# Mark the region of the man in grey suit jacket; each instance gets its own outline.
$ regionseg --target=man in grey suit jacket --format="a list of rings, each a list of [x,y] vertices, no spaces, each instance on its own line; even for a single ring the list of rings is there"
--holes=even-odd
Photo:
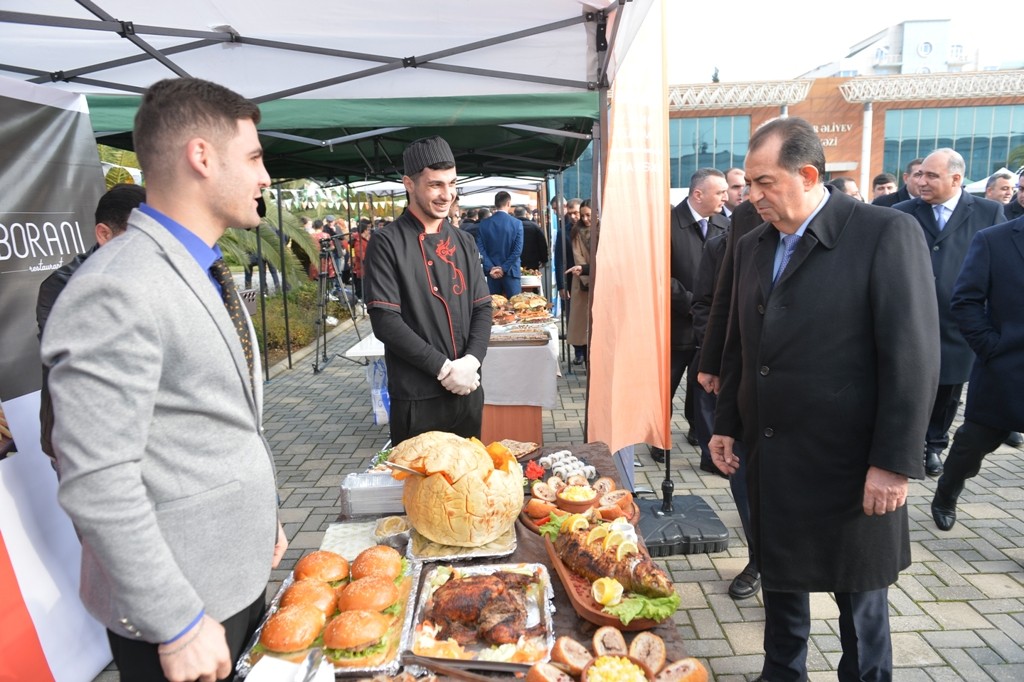
[[[963,385],[967,381],[975,355],[958,328],[950,310],[950,301],[954,284],[974,235],[982,229],[1004,221],[1002,204],[973,196],[961,189],[965,168],[963,157],[951,148],[942,148],[928,155],[918,169],[918,198],[896,204],[893,208],[913,215],[920,225],[931,254],[940,325],[941,368],[938,387],[926,433],[923,456],[927,474],[934,477],[942,473],[941,454],[948,444],[948,432],[957,411]]]
[[[145,94],[135,120],[134,145],[147,180],[147,201],[132,213],[126,233],[90,257],[67,286],[53,310],[41,342],[55,413],[53,444],[62,472],[58,495],[82,539],[82,601],[105,627],[122,679],[187,681],[225,679],[264,611],[266,582],[288,545],[277,517],[276,482],[271,452],[262,432],[259,356],[246,357],[246,345],[254,349],[252,327],[227,279],[220,282],[211,274],[221,262],[217,241],[229,227],[246,228],[258,225],[257,202],[269,182],[256,129],[259,107],[226,88],[194,78],[156,82]],[[226,306],[231,303],[241,328],[237,327]]]
[[[752,135],[745,163],[751,201],[766,222],[738,241],[734,258],[732,301],[721,368],[721,387],[711,448],[717,467],[734,474],[740,464],[731,449],[736,438],[749,448],[748,472],[751,537],[762,577],[765,614],[765,660],[761,675],[767,680],[805,680],[810,621],[809,592],[833,592],[839,611],[839,633],[843,654],[838,666],[840,680],[891,680],[892,654],[886,589],[911,562],[906,499],[909,477],[924,477],[919,445],[938,375],[937,318],[927,248],[913,220],[894,211],[869,205],[822,186],[826,157],[813,127],[801,118],[771,120]]]

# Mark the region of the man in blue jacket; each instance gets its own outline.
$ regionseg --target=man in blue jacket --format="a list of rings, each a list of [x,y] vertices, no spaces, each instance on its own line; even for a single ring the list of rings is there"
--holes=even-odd
[[[523,244],[523,223],[511,215],[511,195],[504,190],[495,195],[495,213],[488,218],[480,222],[477,237],[477,245],[481,256],[490,294],[500,294],[510,297],[521,292],[521,277],[520,260]]]

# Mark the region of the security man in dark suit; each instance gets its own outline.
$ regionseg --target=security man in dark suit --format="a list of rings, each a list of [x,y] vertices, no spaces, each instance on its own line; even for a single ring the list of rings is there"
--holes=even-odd
[[[941,148],[928,155],[919,168],[920,176],[917,186],[920,197],[892,206],[897,210],[913,215],[920,224],[931,255],[940,324],[941,367],[939,384],[925,438],[924,453],[926,473],[931,476],[942,474],[941,454],[948,445],[948,432],[957,411],[963,386],[970,374],[974,353],[961,333],[950,311],[950,302],[953,286],[974,235],[982,229],[1005,221],[1003,207],[999,203],[970,195],[961,188],[966,166],[963,157],[952,148]]]
[[[1024,289],[1024,216],[1015,220],[982,230],[975,235],[953,290],[951,312],[965,338],[977,355],[969,383],[964,422],[955,434],[944,472],[939,480],[931,508],[934,521],[940,530],[950,530],[956,522],[956,503],[967,479],[977,475],[985,455],[994,450],[1014,431],[1024,430],[1024,393],[1019,389],[1024,381],[1024,308],[1021,304],[1021,293]]]
[[[915,158],[906,165],[903,175],[903,184],[896,192],[876,197],[871,203],[878,206],[892,207],[897,203],[909,200],[918,196],[917,187],[917,182],[919,178],[918,170],[923,160],[922,158]]]

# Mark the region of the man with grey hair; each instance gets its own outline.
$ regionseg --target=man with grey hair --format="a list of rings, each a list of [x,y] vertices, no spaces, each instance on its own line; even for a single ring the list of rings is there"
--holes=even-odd
[[[706,240],[729,231],[729,221],[720,212],[729,192],[725,174],[714,168],[700,168],[691,176],[688,197],[671,210],[671,270],[670,275],[671,297],[671,342],[670,390],[673,397],[685,372],[687,376],[685,415],[692,428],[695,423],[693,389],[696,376],[696,368],[686,371],[694,358],[696,349],[691,312],[693,291],[702,251]],[[717,473],[705,444],[701,444],[701,469],[710,473]],[[664,462],[665,452],[660,448],[651,446],[650,453],[655,462]]]
[[[920,197],[896,204],[893,208],[914,216],[920,224],[930,250],[939,312],[941,361],[939,384],[925,437],[924,454],[926,473],[930,476],[939,476],[943,470],[941,455],[949,443],[948,432],[957,411],[963,386],[969,377],[975,355],[961,333],[950,309],[952,290],[974,235],[980,230],[1005,221],[1002,205],[991,200],[975,197],[961,189],[966,166],[963,157],[952,148],[941,148],[927,155],[918,170],[921,174],[917,187]]]
[[[985,190],[985,198],[1005,205],[1009,203],[1013,197],[1015,182],[1015,176],[1007,171],[1001,171],[995,173],[988,178]]]

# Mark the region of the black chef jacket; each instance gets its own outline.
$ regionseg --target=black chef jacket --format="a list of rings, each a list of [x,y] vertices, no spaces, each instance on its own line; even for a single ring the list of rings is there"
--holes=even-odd
[[[394,222],[373,234],[368,243],[364,264],[364,300],[369,310],[374,335],[384,344],[390,396],[400,400],[419,400],[433,398],[448,392],[436,378],[446,359],[456,359],[472,353],[482,364],[487,349],[492,321],[491,300],[481,268],[478,250],[472,236],[454,228],[445,220],[437,234],[426,234],[422,224],[408,209]]]

